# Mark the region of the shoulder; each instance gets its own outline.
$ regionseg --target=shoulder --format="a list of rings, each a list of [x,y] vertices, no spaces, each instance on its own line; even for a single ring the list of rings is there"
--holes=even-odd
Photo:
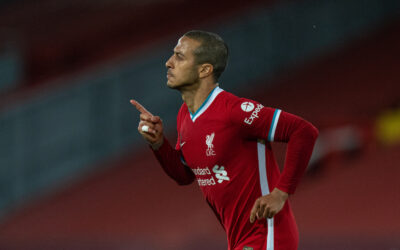
[[[235,94],[226,91],[222,91],[220,95],[221,95],[221,99],[229,106],[235,106],[239,105],[239,106],[243,103],[250,102],[254,104],[260,103],[259,102],[248,98],[236,96]]]
[[[239,97],[233,94],[226,92],[223,100],[226,106],[227,114],[232,122],[241,126],[252,126],[256,123],[261,122],[265,124],[270,122],[273,116],[276,109],[274,108],[264,106],[263,104],[257,101],[247,98]]]
[[[231,93],[226,91],[222,91],[219,95],[219,102],[225,107],[230,110],[234,106],[238,103],[239,103],[241,98]]]
[[[240,112],[248,113],[248,112],[252,111],[257,108],[259,109],[264,108],[264,105],[263,105],[257,101],[248,98],[240,97],[239,97],[229,92],[224,91],[221,96],[221,100],[229,110],[235,113]]]

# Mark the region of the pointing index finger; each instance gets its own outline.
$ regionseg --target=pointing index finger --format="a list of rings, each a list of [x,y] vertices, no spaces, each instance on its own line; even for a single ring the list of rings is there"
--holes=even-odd
[[[138,111],[143,114],[147,114],[151,116],[154,116],[151,113],[138,102],[135,100],[131,99],[130,101],[133,106],[135,106]]]

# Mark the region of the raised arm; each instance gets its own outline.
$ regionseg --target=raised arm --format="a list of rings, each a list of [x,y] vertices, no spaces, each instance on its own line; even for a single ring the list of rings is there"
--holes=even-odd
[[[166,174],[176,181],[180,185],[186,185],[192,183],[195,178],[193,172],[186,166],[182,164],[180,152],[172,147],[168,141],[164,136],[163,131],[163,124],[161,118],[152,114],[139,103],[134,100],[130,100],[131,104],[140,112],[140,121],[138,127],[138,131],[149,144],[151,148],[157,159],[161,165]]]

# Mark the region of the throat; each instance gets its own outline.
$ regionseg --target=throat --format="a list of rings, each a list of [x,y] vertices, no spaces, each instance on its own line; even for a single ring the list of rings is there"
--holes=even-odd
[[[188,101],[185,101],[186,104],[190,113],[193,114],[197,111],[200,106],[196,107],[195,108],[194,101],[192,100]]]
[[[201,106],[199,105],[195,106],[195,93],[182,93],[182,99],[186,104],[190,112],[190,113],[194,114],[198,109]]]
[[[186,104],[191,114],[191,115],[195,115],[203,107],[210,97],[215,89],[216,89],[217,85],[215,85],[211,88],[200,90],[200,89],[190,95],[182,95],[183,100]]]

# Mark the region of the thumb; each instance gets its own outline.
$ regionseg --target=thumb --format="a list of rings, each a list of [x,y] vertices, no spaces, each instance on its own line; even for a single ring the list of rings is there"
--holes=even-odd
[[[157,123],[161,122],[161,118],[158,116],[153,116],[152,115],[151,120],[153,123]]]

